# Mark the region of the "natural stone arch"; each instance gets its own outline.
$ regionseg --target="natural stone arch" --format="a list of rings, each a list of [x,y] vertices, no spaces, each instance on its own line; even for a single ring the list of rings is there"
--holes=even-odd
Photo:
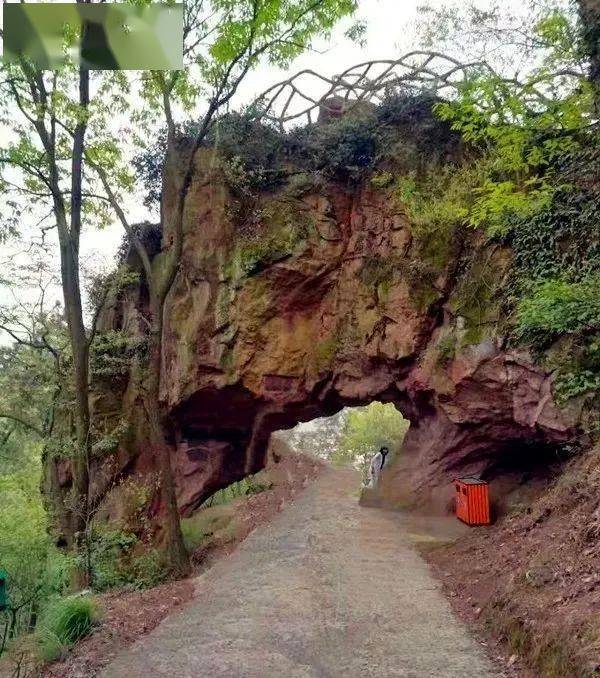
[[[411,423],[399,460],[382,478],[378,502],[392,506],[422,505],[443,511],[453,476],[463,472],[476,472],[509,440],[566,441],[577,428],[578,411],[560,410],[552,399],[552,375],[537,367],[526,353],[507,349],[500,322],[499,300],[512,257],[509,248],[484,241],[478,232],[449,228],[433,234],[415,230],[393,190],[366,179],[356,182],[332,178],[320,183],[293,180],[303,171],[290,168],[281,186],[254,195],[252,211],[240,226],[235,194],[228,186],[211,149],[199,149],[185,213],[183,253],[179,270],[165,308],[161,400],[182,512],[190,511],[217,488],[262,467],[271,432],[350,406],[392,401]],[[136,362],[120,382],[95,380],[93,408],[97,424],[111,431],[126,417],[129,431],[110,460],[98,458],[92,471],[94,501],[100,501],[115,479],[131,473],[147,474],[156,470],[155,454],[147,442]],[[131,337],[143,339],[148,311],[143,279],[106,304],[100,316],[99,332],[120,328]],[[166,171],[163,206],[164,222],[162,248],[168,248],[170,214],[181,177],[174,152]],[[456,139],[444,128],[435,137],[448,140],[439,158],[457,153]],[[139,270],[134,254],[127,263]],[[407,132],[397,128],[398,144]],[[485,301],[480,305],[480,289],[485,289]],[[153,265],[160,266],[160,251]]]
[[[526,443],[540,445],[565,441],[569,435],[568,426],[548,399],[550,380],[531,366],[521,364],[514,355],[498,351],[481,358],[469,377],[459,384],[454,398],[442,399],[436,394],[413,387],[412,393],[393,384],[383,390],[352,396],[338,392],[334,387],[335,378],[324,383],[303,399],[292,401],[254,398],[250,392],[229,387],[198,392],[176,409],[172,416],[178,442],[174,463],[183,513],[193,510],[215,491],[265,466],[270,434],[319,417],[332,415],[344,408],[366,405],[374,401],[393,403],[411,424],[395,464],[386,470],[376,493],[370,496],[377,504],[394,508],[418,506],[426,510],[440,512],[446,510],[451,491],[451,481],[457,475],[485,472],[504,449]]]
[[[321,417],[332,416],[344,408],[366,405],[374,401],[402,403],[399,408],[404,414],[410,412],[410,404],[392,389],[363,398],[343,398],[324,384],[314,392],[307,395],[305,399],[292,402],[257,399],[247,390],[233,387],[221,390],[209,389],[195,393],[172,413],[172,420],[176,449],[173,459],[178,484],[181,510],[185,513],[197,507],[215,491],[246,475],[257,472],[266,464],[270,438],[273,433]]]

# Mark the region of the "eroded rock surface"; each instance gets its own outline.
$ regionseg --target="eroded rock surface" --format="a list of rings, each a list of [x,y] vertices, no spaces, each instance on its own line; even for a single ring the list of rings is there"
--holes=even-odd
[[[185,239],[181,266],[166,307],[162,385],[162,398],[169,429],[181,511],[190,512],[215,490],[264,465],[270,432],[374,400],[393,402],[411,422],[402,453],[384,476],[376,501],[388,505],[429,505],[442,510],[449,496],[450,482],[456,474],[479,472],[493,464],[496,456],[569,439],[577,425],[578,412],[559,410],[552,398],[552,376],[536,366],[528,355],[506,348],[506,322],[502,310],[502,291],[512,258],[509,248],[484,242],[479,233],[450,228],[429,232],[413,227],[392,188],[377,188],[369,178],[357,184],[344,181],[311,182],[310,177],[292,169],[282,186],[256,196],[243,205],[226,183],[211,150],[200,149],[185,215]],[[151,450],[145,443],[143,417],[140,413],[138,381],[133,370],[120,381],[97,381],[94,399],[95,414],[109,429],[125,417],[132,425],[110,463],[121,471],[149,473],[155,468]],[[101,330],[119,329],[133,336],[144,334],[145,297],[143,284],[131,286],[103,309]],[[176,157],[169,166],[163,207],[166,224],[162,248],[170,247],[169,216],[182,172]],[[98,493],[106,487],[103,460],[94,474]]]

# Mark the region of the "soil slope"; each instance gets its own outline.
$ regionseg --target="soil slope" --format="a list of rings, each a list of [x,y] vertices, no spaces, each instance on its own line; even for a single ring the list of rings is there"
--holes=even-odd
[[[460,615],[507,645],[517,668],[527,676],[549,678],[599,678],[600,674],[600,500],[598,493],[600,478],[600,446],[574,458],[538,499],[522,506],[516,506],[492,528],[476,528],[465,538],[430,553],[429,558]]]
[[[224,559],[197,580],[196,598],[130,649],[122,654],[101,674],[105,678],[135,678],[143,676],[192,676],[196,678],[347,677],[425,678],[467,678],[500,676],[481,649],[451,612],[434,579],[412,546],[410,532],[400,515],[357,505],[358,476],[350,470],[328,470],[267,527],[257,529],[232,555]]]

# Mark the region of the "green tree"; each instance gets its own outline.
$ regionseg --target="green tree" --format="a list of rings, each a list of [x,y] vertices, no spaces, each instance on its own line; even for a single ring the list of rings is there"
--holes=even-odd
[[[596,0],[579,0],[579,5],[582,22],[582,35],[587,53],[590,59],[590,79],[595,86],[596,108],[596,114],[600,113],[600,3]]]
[[[392,404],[385,404],[378,402],[374,402],[365,407],[355,408],[350,411],[338,448],[331,457],[334,461],[346,463],[350,463],[359,469],[365,479],[368,470],[371,458],[383,446],[387,446],[392,454],[398,452],[410,424]]]
[[[0,329],[12,344],[0,346],[0,504],[0,564],[8,573],[9,606],[3,617],[5,624],[0,627],[0,654],[9,641],[33,628],[39,612],[50,597],[61,592],[68,580],[69,559],[56,548],[48,530],[48,518],[40,494],[41,454],[45,439],[54,434],[56,421],[72,408],[68,365],[70,360],[67,331],[59,307],[53,304],[48,292],[54,281],[44,262],[33,256],[27,265],[5,266],[6,282],[1,288],[5,298],[11,299],[10,288],[14,286],[27,293],[27,300],[18,300],[0,305]]]
[[[185,67],[184,71],[143,73],[136,106],[132,108],[127,98],[133,82],[120,72],[92,72],[70,65],[59,71],[43,71],[25,60],[4,66],[3,122],[14,132],[0,159],[4,168],[3,183],[15,194],[9,207],[35,199],[38,212],[45,200],[50,206],[51,224],[58,236],[64,301],[71,345],[76,419],[76,452],[73,459],[74,493],[82,509],[71,512],[70,544],[77,545],[77,536],[85,531],[89,489],[88,470],[92,447],[89,401],[89,354],[95,328],[86,329],[81,298],[79,247],[83,226],[103,225],[110,214],[116,215],[141,260],[150,299],[148,357],[142,391],[149,436],[160,469],[162,501],[167,510],[162,532],[167,567],[178,574],[190,569],[181,534],[170,461],[170,449],[164,434],[164,423],[159,401],[165,300],[175,280],[181,256],[185,205],[195,169],[196,153],[220,113],[229,105],[244,79],[263,60],[283,67],[309,46],[314,38],[327,33],[341,17],[355,11],[356,0],[195,0],[186,4],[184,18],[184,45]],[[169,223],[162,223],[163,232],[170,237],[159,260],[152,260],[123,208],[124,196],[134,188],[123,134],[110,123],[118,113],[129,116],[138,139],[152,134],[161,123],[167,125],[167,163],[177,138],[176,112],[201,109],[196,134],[188,156]],[[66,30],[65,41],[73,38]]]
[[[22,440],[24,447],[21,452],[19,468],[8,473],[0,472],[0,494],[2,498],[0,505],[0,563],[8,575],[9,606],[4,616],[4,627],[0,626],[0,655],[10,640],[23,633],[31,631],[41,610],[50,597],[62,593],[68,582],[69,561],[67,556],[59,552],[54,545],[48,531],[48,521],[39,490],[41,469],[40,456],[41,443]]]
[[[0,331],[11,343],[0,346],[0,448],[15,442],[17,437],[29,436],[37,442],[52,435],[59,410],[68,406],[68,401],[72,396],[68,378],[70,359],[67,330],[59,305],[53,302],[49,290],[55,283],[55,277],[40,256],[30,256],[28,263],[14,266],[6,264],[7,281],[0,283],[0,293],[7,300],[0,305]],[[5,449],[3,453],[6,461],[9,456]],[[18,465],[18,450],[15,459]]]
[[[3,232],[13,232],[17,222],[33,245],[37,236],[54,235],[60,262],[60,278],[70,350],[69,379],[73,386],[74,452],[72,456],[73,478],[73,494],[81,510],[71,513],[66,535],[71,547],[77,547],[78,536],[85,527],[89,490],[89,463],[91,447],[89,393],[89,349],[93,332],[87,332],[84,319],[79,251],[83,225],[102,225],[106,218],[106,201],[95,194],[93,182],[85,175],[83,166],[85,145],[106,143],[106,132],[101,122],[109,116],[109,106],[114,103],[108,95],[105,76],[100,75],[95,91],[97,98],[90,104],[90,74],[86,69],[68,65],[57,71],[44,71],[28,60],[22,58],[18,63],[3,64],[1,74],[0,120],[8,131],[6,142],[0,152],[0,180],[3,190]],[[65,47],[72,37],[65,26]],[[22,226],[32,222],[37,224],[32,231]]]
[[[444,9],[429,13],[425,28],[428,38],[450,49],[458,44],[467,46],[469,56],[477,60],[467,79],[458,87],[456,96],[435,106],[437,114],[451,124],[483,157],[479,162],[480,174],[466,218],[468,225],[484,228],[490,235],[503,234],[510,230],[512,219],[527,218],[547,208],[557,187],[554,177],[556,164],[580,145],[583,135],[595,125],[593,114],[594,88],[587,78],[587,64],[578,13],[569,4],[557,0],[543,3],[531,2],[515,16],[514,11],[493,4],[490,10],[482,11],[472,4],[460,9]],[[515,53],[521,72],[515,75]]]

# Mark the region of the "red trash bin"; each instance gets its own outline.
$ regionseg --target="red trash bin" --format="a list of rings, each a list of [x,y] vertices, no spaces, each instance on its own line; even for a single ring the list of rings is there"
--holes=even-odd
[[[477,525],[486,525],[490,524],[489,488],[488,483],[476,478],[467,477],[455,479],[456,501],[456,516],[465,523],[472,526]]]

